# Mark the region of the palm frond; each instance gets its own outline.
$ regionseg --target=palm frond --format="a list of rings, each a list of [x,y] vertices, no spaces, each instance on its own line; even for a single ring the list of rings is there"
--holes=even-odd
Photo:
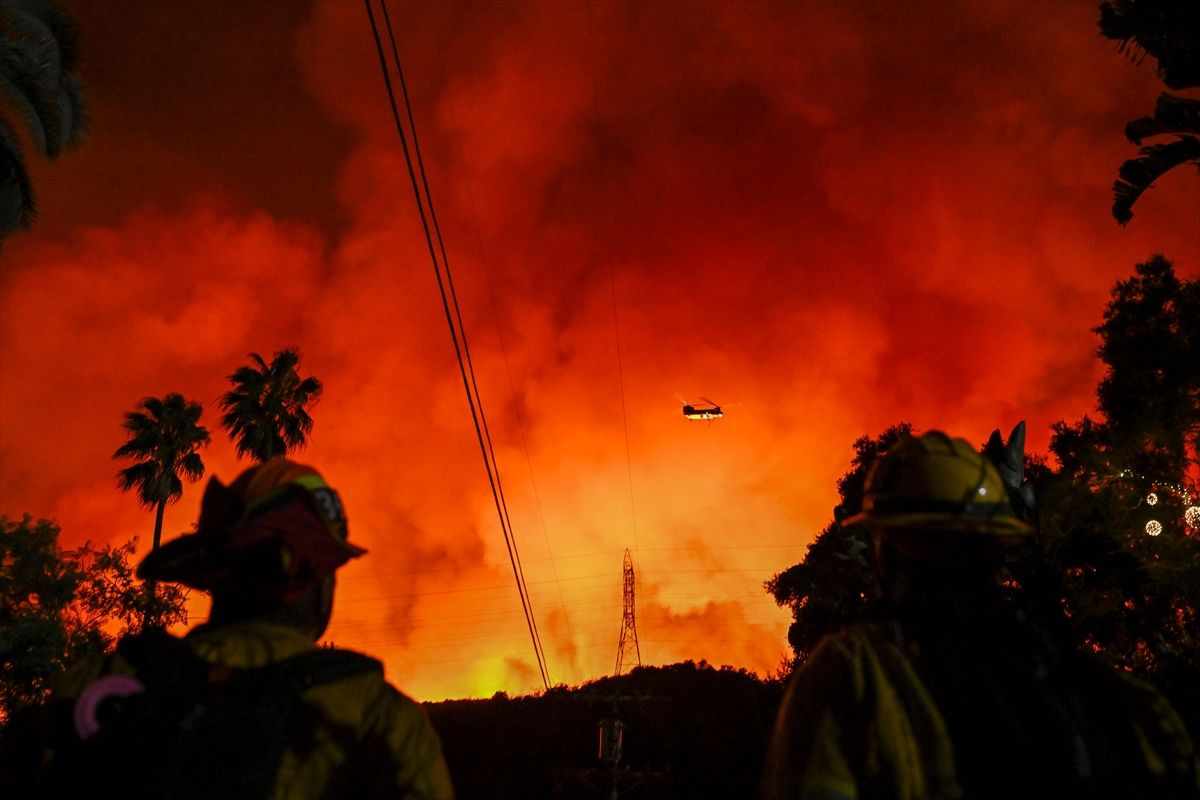
[[[296,391],[298,395],[303,395],[306,400],[315,400],[320,396],[323,391],[323,385],[321,381],[314,377],[310,376],[302,381],[298,386]]]
[[[247,387],[263,386],[266,382],[266,378],[265,373],[267,369],[264,365],[262,373],[249,366],[244,366],[239,368],[227,378],[235,385],[235,389],[228,394],[244,393]]]
[[[1196,3],[1177,0],[1111,0],[1101,4],[1099,26],[1101,35],[1118,43],[1118,50],[1140,63],[1148,54],[1156,60],[1158,74],[1169,88],[1178,90],[1200,85],[1200,60],[1195,57],[1195,45],[1197,33],[1200,28],[1200,7]]]
[[[56,42],[62,69],[72,71],[77,67],[76,58],[78,51],[78,31],[73,19],[64,9],[52,2],[26,3],[27,10],[38,18],[44,26],[50,30]]]
[[[302,435],[306,435],[310,433],[314,424],[313,420],[309,414],[302,408],[298,408],[293,417],[295,427]]]
[[[1114,199],[1112,214],[1122,226],[1132,219],[1132,206],[1144,191],[1152,185],[1153,181],[1172,168],[1191,161],[1200,163],[1200,138],[1189,136],[1180,136],[1177,141],[1140,148],[1138,157],[1124,162],[1119,169],[1119,178],[1113,185]]]
[[[0,94],[24,120],[34,147],[48,157],[55,158],[62,150],[79,144],[88,124],[84,93],[74,73],[77,36],[69,14],[50,0],[3,0],[0,4]],[[36,198],[14,129],[6,120],[0,118],[0,241],[13,232],[31,227],[36,215]]]
[[[189,403],[185,400],[182,415],[187,425],[196,426],[203,412],[203,407],[198,403]]]
[[[2,85],[6,97],[24,117],[35,145],[45,156],[54,157],[61,151],[64,140],[64,104],[60,102],[58,85],[62,68],[57,44],[52,30],[24,4],[6,3],[0,9],[4,23],[0,28],[4,41],[0,71],[3,75]]]
[[[156,420],[161,420],[164,416],[164,409],[171,399],[172,395],[169,395],[165,398],[161,399],[154,397],[149,397],[145,398],[141,401],[140,406],[148,414]]]
[[[273,358],[271,365],[271,370],[277,374],[291,374],[299,364],[300,357],[298,351],[294,349],[289,348],[278,352]]]
[[[221,397],[222,425],[230,434],[240,455],[248,455],[260,461],[279,456],[304,445],[305,437],[312,429],[312,419],[304,409],[322,392],[322,383],[312,375],[302,380],[297,371],[301,356],[296,349],[290,348],[276,352],[269,364],[259,353],[249,353],[252,364],[240,367],[228,377],[234,387]]]
[[[30,227],[36,215],[36,201],[30,177],[15,132],[4,118],[0,116],[0,239],[9,233]]]
[[[165,496],[166,487],[161,475],[160,466],[157,462],[151,460],[137,463],[118,472],[118,487],[123,491],[134,490],[140,505],[148,509],[153,509]]]
[[[134,458],[142,458],[150,456],[154,448],[146,445],[146,443],[135,439],[131,439],[117,449],[113,455],[113,459]]]
[[[1125,135],[1134,144],[1141,145],[1143,139],[1151,136],[1169,134],[1200,134],[1200,101],[1162,93],[1158,99],[1153,117],[1143,117],[1132,121],[1125,127]]]
[[[128,440],[115,451],[114,458],[137,459],[137,463],[119,472],[118,480],[121,490],[136,489],[140,503],[152,508],[159,503],[177,500],[181,496],[183,486],[179,476],[181,471],[191,481],[203,476],[204,467],[197,450],[210,442],[210,434],[199,422],[203,409],[201,404],[189,401],[178,393],[172,393],[162,398],[146,397],[138,405],[138,410],[126,413],[123,426],[129,436]]]
[[[141,483],[153,478],[157,465],[151,461],[143,461],[122,469],[118,473],[118,486],[122,491],[126,491]]]
[[[48,103],[52,101],[42,97],[35,87],[22,86],[18,83],[22,78],[23,74],[14,74],[16,68],[10,68],[10,62],[19,66],[25,59],[13,56],[0,65],[0,95],[19,116],[24,122],[34,146],[40,152],[48,155],[48,137],[46,127],[46,119],[43,115],[44,109],[39,108],[38,103]],[[0,40],[0,46],[7,44]]]
[[[163,475],[163,490],[165,498],[170,502],[175,502],[182,496],[183,484],[179,476],[174,472],[168,472]]]
[[[192,452],[185,455],[180,462],[180,471],[193,482],[199,480],[204,474],[205,468],[202,459],[197,452]]]
[[[143,432],[152,430],[157,427],[157,416],[148,414],[142,411],[126,412],[122,426],[129,433],[135,435]]]
[[[90,118],[83,88],[79,80],[70,72],[64,72],[60,75],[58,96],[62,118],[62,128],[60,132],[62,147],[68,149],[77,147],[81,144],[90,125]]]

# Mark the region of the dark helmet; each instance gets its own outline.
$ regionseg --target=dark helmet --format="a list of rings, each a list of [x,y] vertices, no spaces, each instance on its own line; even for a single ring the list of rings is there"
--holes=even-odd
[[[1025,538],[1034,529],[1017,517],[1010,503],[1001,476],[991,461],[979,453],[964,439],[951,437],[936,429],[919,437],[905,437],[872,465],[866,479],[862,512],[844,521],[845,525],[862,524],[896,530],[960,532],[965,534],[1009,538]]]
[[[148,554],[138,567],[139,578],[177,582],[202,591],[242,586],[286,598],[300,593],[350,560],[367,552],[347,541],[347,520],[338,495],[314,469],[279,457],[246,470],[227,486],[215,478],[210,480],[203,496],[197,530],[167,543]]]

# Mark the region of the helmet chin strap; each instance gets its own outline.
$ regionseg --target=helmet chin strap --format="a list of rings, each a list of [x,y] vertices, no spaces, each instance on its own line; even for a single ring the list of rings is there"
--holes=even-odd
[[[314,627],[310,632],[314,641],[319,640],[324,634],[331,619],[336,582],[334,574],[330,574],[323,579],[317,590],[317,614]]]

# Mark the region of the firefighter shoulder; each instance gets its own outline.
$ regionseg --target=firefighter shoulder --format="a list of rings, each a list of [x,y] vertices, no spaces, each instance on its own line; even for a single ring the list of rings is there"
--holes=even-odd
[[[1024,541],[1033,530],[1014,515],[995,467],[966,442],[935,431],[903,440],[873,465],[867,476],[862,512],[843,523],[869,525],[876,543],[876,578],[885,612],[822,639],[791,679],[778,715],[761,788],[764,800],[791,798],[894,798],[901,800],[995,796],[996,786],[1025,790],[1026,797],[1069,796],[1072,788],[1090,786],[1092,797],[1107,797],[1122,784],[1123,796],[1200,797],[1196,756],[1183,724],[1164,698],[1149,684],[1105,668],[1067,648],[1060,648],[1018,615],[978,610],[965,595],[956,603],[959,575]],[[1068,743],[1061,760],[1054,751],[1040,753],[1041,741],[1011,741],[1008,731],[1035,731],[1049,726],[1046,744]],[[920,603],[904,595],[914,573],[927,583],[945,580],[947,588],[919,585]],[[1010,715],[1007,704],[1014,696],[1051,692]],[[1068,794],[1046,794],[1050,785],[1066,787]],[[1010,757],[1022,761],[1025,771],[1003,761]],[[989,743],[1002,742],[1007,751],[999,754]],[[1042,782],[1043,767],[1058,773]],[[1005,661],[1010,644],[1017,656]],[[1103,775],[1120,777],[1107,786]],[[1087,705],[1106,707],[1101,714]]]
[[[438,738],[420,705],[388,684],[377,661],[350,651],[316,646],[332,611],[335,569],[365,551],[347,541],[346,519],[337,493],[311,468],[278,458],[243,472],[229,487],[212,478],[205,491],[196,531],[168,542],[147,556],[139,566],[140,578],[178,582],[213,594],[211,618],[181,639],[153,631],[122,640],[115,653],[64,674],[55,691],[56,702],[70,702],[76,735],[86,742],[104,742],[106,725],[117,731],[119,716],[100,714],[106,695],[142,692],[151,702],[123,701],[129,714],[140,713],[138,728],[165,727],[161,739],[170,740],[183,727],[190,732],[181,745],[152,743],[177,753],[184,768],[148,773],[146,796],[205,797],[220,789],[227,796],[307,799],[388,797],[409,800],[451,800],[453,792]],[[238,764],[264,792],[236,786]],[[251,773],[264,764],[273,772],[260,782]],[[161,718],[169,707],[188,722]]]

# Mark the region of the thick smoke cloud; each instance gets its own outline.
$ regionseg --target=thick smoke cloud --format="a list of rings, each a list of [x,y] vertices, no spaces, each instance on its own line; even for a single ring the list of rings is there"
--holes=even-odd
[[[1106,211],[1115,166],[1130,153],[1119,132],[1158,92],[1151,74],[1124,61],[1095,32],[1093,2],[941,4],[389,3],[528,584],[553,679],[574,683],[612,670],[621,621],[621,555],[629,547],[638,568],[638,630],[643,660],[657,664],[689,658],[771,671],[785,651],[787,618],[760,589],[763,579],[796,561],[826,520],[854,438],[902,420],[983,440],[991,429],[1029,420],[1032,447],[1044,450],[1051,421],[1089,413],[1098,372],[1092,333],[1112,283],[1158,249],[1191,275],[1200,263],[1195,176],[1171,175],[1144,198],[1130,228],[1117,228]],[[303,371],[325,381],[307,459],[343,491],[354,537],[371,551],[344,570],[331,640],[382,655],[392,677],[423,698],[533,689],[539,682],[364,12],[355,3],[323,2],[306,9],[236,4],[222,19],[155,10],[145,31],[116,49],[103,35],[114,22],[79,7],[96,124],[89,147],[36,175],[44,198],[41,226],[3,251],[0,369],[0,511],[57,518],[68,542],[147,537],[153,520],[113,486],[121,414],[144,396],[179,391],[206,404],[209,472],[227,480],[243,468],[218,430],[217,398],[247,353],[300,347]],[[729,414],[713,424],[683,421],[676,396],[722,402]],[[199,485],[168,511],[168,531],[188,530],[198,507]],[[257,47],[224,27],[270,31]]]

